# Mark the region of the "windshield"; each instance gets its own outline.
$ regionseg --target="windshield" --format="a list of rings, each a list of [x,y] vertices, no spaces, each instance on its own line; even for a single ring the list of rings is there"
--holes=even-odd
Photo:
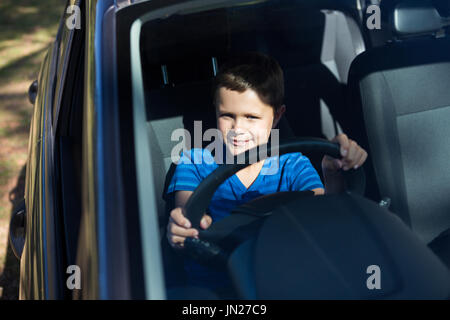
[[[174,257],[166,239],[170,213],[176,206],[174,192],[180,190],[193,192],[200,181],[210,175],[212,170],[198,167],[189,174],[177,174],[178,161],[188,154],[195,158],[196,150],[205,150],[217,138],[208,130],[221,128],[222,117],[237,119],[239,115],[230,102],[224,115],[217,102],[219,95],[223,100],[225,96],[217,91],[216,82],[220,70],[236,57],[251,53],[274,59],[282,70],[283,91],[282,114],[274,122],[273,129],[278,130],[280,139],[292,137],[310,137],[330,140],[343,133],[366,134],[362,115],[348,114],[349,96],[360,88],[350,87],[351,65],[366,52],[404,41],[391,26],[390,16],[382,12],[383,4],[362,8],[345,1],[340,2],[274,1],[211,1],[209,5],[194,1],[143,13],[133,24],[130,31],[131,55],[131,82],[137,175],[144,262],[146,272],[164,272],[164,285],[168,289],[185,282],[178,277],[195,267],[185,265],[179,257]],[[235,208],[260,196],[282,191],[291,191],[290,186],[271,190],[267,185],[277,185],[275,181],[267,182],[256,175],[251,179],[230,178],[230,189],[222,192],[219,186],[218,193],[236,195],[234,187],[240,188],[245,197],[215,203],[207,207],[215,224],[215,217],[227,215]],[[323,191],[323,154],[303,154],[311,164],[307,167],[315,181],[307,189],[299,187],[295,190]],[[375,173],[370,173],[369,194],[379,201]],[[162,252],[163,267],[157,271],[153,262],[155,250]],[[155,224],[159,229],[160,248],[153,248]],[[184,182],[185,189],[174,189],[177,179]],[[449,8],[442,5],[439,9],[442,16]],[[259,115],[249,114],[244,117],[262,117],[264,107]],[[264,91],[258,92],[260,100],[265,101]],[[246,139],[232,142],[238,145],[252,139]],[[279,110],[277,105],[274,109],[274,120]],[[383,1],[387,8],[394,4]],[[439,29],[432,37],[439,37]],[[235,101],[230,94],[227,101]],[[390,203],[388,198],[379,203]]]
[[[342,109],[345,98],[343,89],[347,81],[347,76],[351,61],[366,48],[357,20],[357,12],[345,6],[339,10],[318,6],[311,7],[289,1],[256,1],[251,3],[240,2],[240,4],[184,10],[176,10],[168,16],[159,19],[156,14],[140,22],[132,31],[132,38],[134,31],[135,57],[133,91],[143,103],[136,107],[142,109],[137,119],[146,121],[139,136],[148,139],[144,144],[151,156],[141,164],[152,168],[152,199],[146,195],[149,206],[157,212],[161,235],[165,234],[168,219],[167,210],[173,203],[167,192],[180,153],[194,147],[205,147],[212,141],[205,136],[206,131],[217,126],[216,112],[213,102],[212,83],[219,69],[231,57],[248,52],[258,52],[276,58],[284,73],[286,115],[280,135],[292,132],[298,136],[330,138],[342,131],[338,111]],[[320,167],[320,159],[310,158],[316,167]]]

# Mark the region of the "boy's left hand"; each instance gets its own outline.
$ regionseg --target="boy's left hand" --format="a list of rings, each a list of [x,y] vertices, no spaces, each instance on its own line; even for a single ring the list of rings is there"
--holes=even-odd
[[[355,169],[363,165],[366,160],[368,155],[366,151],[358,145],[355,141],[350,139],[344,134],[340,134],[331,140],[333,142],[338,142],[341,147],[340,149],[342,158],[340,159],[335,159],[329,156],[324,156],[322,163],[322,170],[328,172],[336,172],[340,169],[346,171],[352,168]]]

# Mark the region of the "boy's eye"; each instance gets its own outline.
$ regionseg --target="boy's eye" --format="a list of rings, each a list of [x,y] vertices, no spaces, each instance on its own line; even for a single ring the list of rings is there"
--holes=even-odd
[[[247,115],[247,118],[250,119],[259,119],[259,117],[251,115]]]

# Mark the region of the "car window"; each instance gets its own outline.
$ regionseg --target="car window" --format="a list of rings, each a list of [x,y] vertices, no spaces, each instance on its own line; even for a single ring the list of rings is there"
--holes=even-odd
[[[339,123],[345,100],[344,90],[351,61],[364,50],[365,44],[357,22],[354,17],[357,12],[325,7],[307,7],[292,3],[272,1],[258,2],[251,5],[243,5],[201,10],[180,10],[175,14],[166,16],[162,19],[151,19],[144,21],[138,33],[135,25],[131,32],[132,85],[135,114],[136,145],[146,149],[136,150],[139,197],[146,207],[141,207],[143,243],[149,243],[148,235],[152,233],[149,220],[150,212],[157,213],[164,257],[165,232],[170,207],[166,193],[174,168],[174,152],[179,144],[189,140],[189,146],[195,146],[195,135],[200,134],[201,144],[208,143],[201,138],[205,131],[216,126],[215,111],[213,106],[212,83],[217,70],[230,56],[251,51],[261,52],[275,57],[282,67],[285,76],[287,117],[297,136],[331,137],[342,129]],[[173,138],[173,133],[180,129],[186,129],[184,137]],[[167,283],[173,284],[169,275],[166,279]],[[200,123],[201,128],[197,131],[195,123]],[[171,265],[176,265],[177,261],[167,262]],[[144,250],[144,254],[150,254],[151,250]],[[165,265],[164,270],[170,270],[170,266]],[[140,34],[139,42],[135,39]]]
[[[211,142],[203,139],[205,131],[216,126],[212,90],[212,83],[219,67],[233,55],[251,51],[264,53],[273,57],[280,63],[285,76],[286,118],[295,136],[329,137],[341,132],[366,133],[365,120],[345,113],[354,102],[348,99],[349,92],[358,96],[360,88],[349,87],[349,68],[360,60],[383,50],[425,36],[431,43],[436,36],[442,37],[442,32],[430,34],[415,34],[407,39],[397,39],[388,18],[399,1],[251,1],[234,1],[222,2],[211,0],[201,5],[197,2],[175,3],[169,7],[157,2],[143,1],[120,10],[118,14],[119,70],[120,104],[127,134],[122,141],[131,160],[127,169],[136,174],[136,184],[125,191],[139,214],[140,239],[142,246],[142,261],[148,289],[153,281],[159,286],[158,254],[162,252],[166,289],[183,284],[183,265],[167,246],[166,231],[170,211],[173,207],[172,198],[166,194],[181,151],[190,149],[194,146],[203,147]],[[377,5],[381,10],[381,30],[368,28],[366,21],[371,14],[363,11],[370,5]],[[433,1],[443,18],[449,14],[448,1]],[[154,246],[156,233],[162,246],[158,249]],[[380,207],[389,206],[389,199],[380,201]],[[391,57],[376,56],[389,64]],[[200,136],[200,144],[195,145],[196,135]],[[368,176],[373,186],[374,176]],[[131,139],[135,145],[126,144]],[[131,102],[133,114],[129,114]]]

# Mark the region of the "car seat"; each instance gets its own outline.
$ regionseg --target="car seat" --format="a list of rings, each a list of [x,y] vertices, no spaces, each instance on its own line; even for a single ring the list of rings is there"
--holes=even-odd
[[[450,40],[444,37],[435,38],[442,26],[442,19],[430,3],[405,2],[396,6],[392,16],[392,27],[397,36],[394,42],[364,52],[353,61],[349,74],[349,97],[348,112],[354,115],[354,126],[350,133],[361,145],[369,150],[370,159],[367,163],[372,174],[367,175],[368,184],[379,189],[379,195],[389,202],[391,211],[395,213],[421,237],[449,266],[450,242],[449,232],[450,222],[450,145],[448,141],[450,134],[449,120],[450,116]]]

